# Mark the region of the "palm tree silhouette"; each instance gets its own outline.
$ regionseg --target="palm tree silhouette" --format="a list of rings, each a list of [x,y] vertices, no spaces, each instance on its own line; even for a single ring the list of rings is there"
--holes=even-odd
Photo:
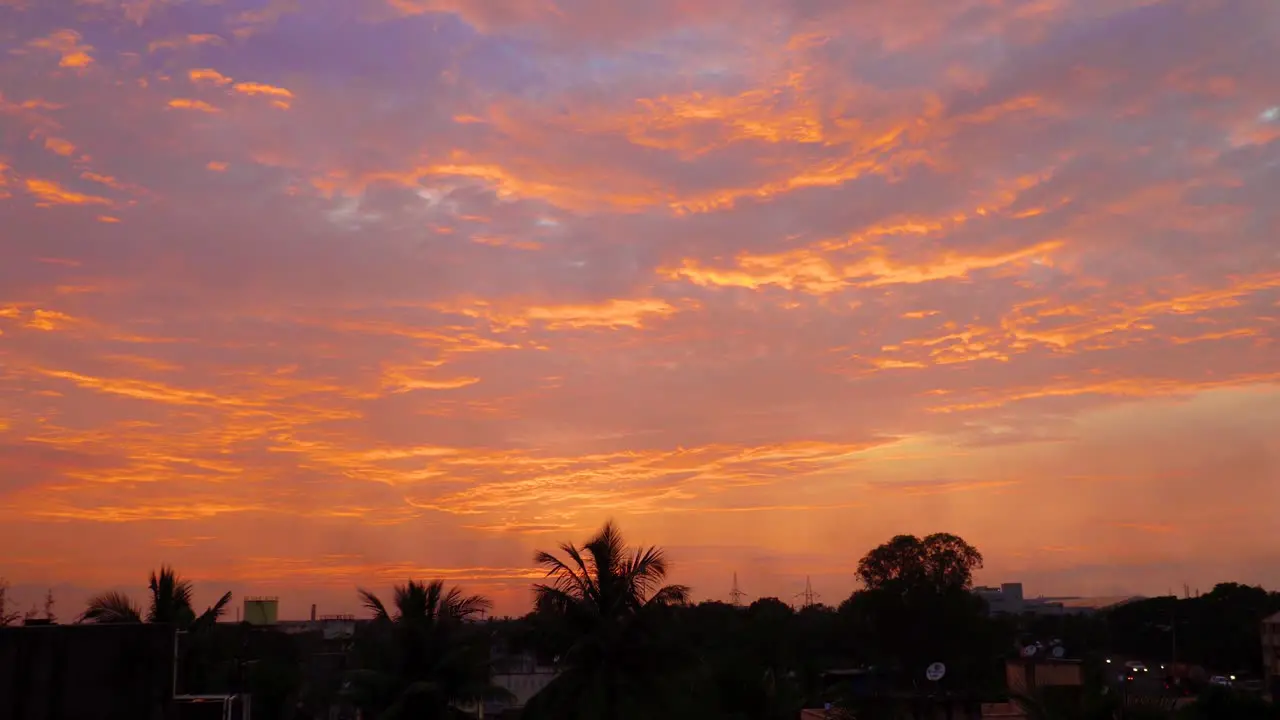
[[[394,587],[394,600],[390,609],[373,593],[364,589],[357,590],[364,606],[374,614],[374,626],[356,645],[364,667],[348,674],[345,690],[354,703],[382,720],[405,717],[427,720],[470,716],[457,709],[457,705],[506,694],[490,687],[488,636],[466,623],[491,607],[489,599],[479,595],[466,595],[457,587],[446,589],[443,581],[411,582]]]
[[[490,609],[493,604],[486,598],[479,595],[464,596],[460,588],[454,587],[446,592],[442,579],[424,583],[410,580],[404,585],[394,587],[394,614],[389,613],[383,602],[373,593],[364,589],[358,589],[362,604],[374,614],[375,620],[390,621],[403,624],[422,623],[430,624],[437,621],[469,619]]]
[[[152,571],[149,580],[150,601],[145,617],[146,622],[172,624],[181,628],[201,627],[215,623],[231,600],[232,592],[227,592],[213,605],[197,617],[192,607],[193,586],[190,581],[180,577],[171,566],[162,565],[159,572]],[[139,623],[144,619],[142,611],[126,594],[115,591],[106,591],[90,598],[87,608],[81,617],[81,621],[100,624]]]
[[[668,568],[664,551],[654,546],[629,550],[619,529],[610,521],[581,548],[566,542],[559,547],[564,557],[538,551],[534,560],[545,569],[550,582],[534,585],[537,612],[555,621],[567,637],[567,647],[559,662],[560,675],[529,702],[525,712],[533,718],[596,719],[647,718],[661,716],[661,705],[669,695],[682,655],[665,634],[668,606],[687,604],[689,589],[681,585],[664,585]]]

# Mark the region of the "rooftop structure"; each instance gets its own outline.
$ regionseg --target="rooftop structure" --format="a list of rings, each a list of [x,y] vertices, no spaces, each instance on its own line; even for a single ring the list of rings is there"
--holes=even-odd
[[[243,621],[252,625],[275,625],[278,621],[278,609],[279,601],[277,597],[246,597],[243,602],[244,615]]]

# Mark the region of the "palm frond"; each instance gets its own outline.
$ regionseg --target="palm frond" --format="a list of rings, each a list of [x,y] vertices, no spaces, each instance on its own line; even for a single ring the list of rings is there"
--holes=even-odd
[[[603,592],[605,588],[612,588],[616,579],[624,572],[626,547],[621,533],[612,521],[608,521],[594,538],[589,541],[584,548],[591,559],[590,563],[595,572],[595,585]]]
[[[658,588],[666,577],[667,573],[665,554],[661,549],[652,546],[645,550],[637,550],[627,563],[625,567],[625,574],[632,593],[639,599],[646,598]]]
[[[126,594],[114,591],[107,591],[89,598],[88,605],[81,618],[84,622],[102,624],[135,623],[142,622],[141,611]]]
[[[683,605],[689,603],[690,592],[690,588],[683,585],[669,585],[661,588],[656,592],[646,601],[646,605]]]
[[[446,596],[444,605],[449,616],[458,619],[468,619],[478,614],[484,613],[492,609],[493,604],[491,600],[481,595],[463,595],[461,588],[453,587]]]
[[[426,582],[411,580],[394,588],[395,615],[391,615],[378,597],[371,592],[363,589],[358,590],[364,607],[372,611],[376,619],[388,619],[396,622],[433,623],[443,620],[456,620],[467,619],[490,609],[493,602],[481,595],[467,595],[458,587],[446,588],[444,581],[439,579]]]
[[[227,606],[230,602],[232,598],[232,592],[227,591],[218,601],[203,612],[195,621],[197,625],[205,626],[214,624],[224,613]]]
[[[429,618],[433,610],[433,604],[437,602],[432,597],[433,593],[438,595],[438,588],[434,588],[427,584],[411,580],[402,585],[397,585],[394,589],[394,604],[397,611],[396,620],[420,620]]]
[[[177,623],[183,621],[188,614],[192,615],[191,606],[193,589],[191,582],[180,577],[172,566],[162,565],[158,574],[153,570],[150,576],[149,587],[151,594],[151,601],[147,616],[147,622],[164,623]]]
[[[570,608],[584,601],[580,598],[559,588],[542,584],[534,584],[535,609],[542,612],[549,612],[553,614],[566,614]]]
[[[391,620],[390,616],[383,602],[373,592],[359,587],[357,591],[362,602],[362,606],[371,611],[377,620]]]
[[[555,579],[555,587],[582,598],[593,598],[598,594],[594,573],[582,556],[577,547],[570,543],[561,543],[560,548],[572,562],[572,566],[554,555],[541,551],[535,554],[535,562],[546,569],[546,577]]]

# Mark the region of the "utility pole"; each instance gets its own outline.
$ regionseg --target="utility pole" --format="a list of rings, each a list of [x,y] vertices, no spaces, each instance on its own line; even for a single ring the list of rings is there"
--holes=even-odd
[[[730,594],[731,604],[736,607],[741,606],[745,593],[740,588],[736,571],[733,575],[733,582]]]

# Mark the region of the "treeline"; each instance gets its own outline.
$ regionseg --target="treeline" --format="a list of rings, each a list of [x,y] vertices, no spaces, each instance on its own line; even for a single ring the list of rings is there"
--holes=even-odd
[[[505,696],[492,682],[494,662],[502,655],[529,655],[558,670],[555,678],[527,704],[523,718],[564,720],[720,718],[736,720],[794,720],[802,707],[857,708],[860,696],[908,697],[925,691],[924,668],[937,661],[946,664],[946,678],[930,688],[972,705],[1007,697],[1005,662],[1029,643],[1058,644],[1084,663],[1092,693],[1103,693],[1105,658],[1114,655],[1157,661],[1167,657],[1242,676],[1261,672],[1260,621],[1280,608],[1280,594],[1227,583],[1200,597],[1135,602],[1095,616],[989,617],[985,603],[971,592],[973,571],[983,566],[980,552],[956,535],[898,536],[869,552],[857,565],[861,588],[837,606],[814,605],[797,609],[768,597],[741,607],[719,602],[688,603],[689,588],[667,583],[668,561],[661,547],[629,548],[615,525],[608,524],[583,546],[568,544],[535,557],[547,578],[535,586],[535,609],[524,618],[480,621],[489,601],[438,581],[405,583],[386,599],[364,589],[358,594],[375,619],[359,628],[339,661],[326,669],[304,669],[308,649],[297,639],[248,627],[212,623],[224,611],[228,597],[198,615],[191,607],[191,586],[168,567],[152,575],[148,608],[113,593],[95,597],[81,619],[87,622],[169,622],[190,630],[180,682],[191,691],[212,692],[233,687],[255,695],[255,717],[322,717],[334,703],[360,709],[364,718],[468,718],[460,709]],[[849,683],[830,683],[829,670],[870,669],[854,694]]]

